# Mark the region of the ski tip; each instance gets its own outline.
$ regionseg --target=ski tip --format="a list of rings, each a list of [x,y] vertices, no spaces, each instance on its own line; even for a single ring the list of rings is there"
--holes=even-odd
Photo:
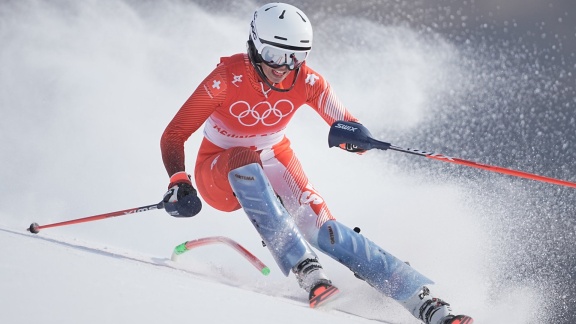
[[[315,308],[323,304],[324,304],[334,296],[339,293],[339,289],[336,287],[331,285],[321,284],[312,289],[310,296],[309,302],[310,308]]]

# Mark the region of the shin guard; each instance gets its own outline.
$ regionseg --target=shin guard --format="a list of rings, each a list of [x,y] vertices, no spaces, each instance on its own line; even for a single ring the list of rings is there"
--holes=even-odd
[[[302,236],[292,218],[276,196],[268,180],[259,164],[253,163],[235,169],[229,172],[228,179],[235,194],[243,209],[253,224],[284,274],[287,276],[292,268],[297,265],[299,261],[309,258],[315,258],[316,256]]]
[[[397,300],[404,300],[414,295],[424,286],[433,282],[402,261],[382,249],[362,235],[356,232],[334,220],[329,220],[321,227],[318,238],[318,245],[321,250],[353,271],[356,276],[365,281],[383,294]]]

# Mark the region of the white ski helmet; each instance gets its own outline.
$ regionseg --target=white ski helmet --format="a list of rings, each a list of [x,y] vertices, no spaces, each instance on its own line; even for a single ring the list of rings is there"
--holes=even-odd
[[[291,70],[299,68],[306,58],[311,49],[312,45],[313,35],[312,26],[307,16],[299,9],[291,5],[283,3],[269,3],[259,8],[255,11],[251,22],[249,39],[248,44],[248,53],[253,64],[260,63],[264,63],[273,68],[277,68],[282,66],[286,66]]]

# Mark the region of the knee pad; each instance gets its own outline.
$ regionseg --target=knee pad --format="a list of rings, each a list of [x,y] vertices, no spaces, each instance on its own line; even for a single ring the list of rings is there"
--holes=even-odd
[[[433,282],[402,261],[385,251],[362,235],[356,232],[334,220],[329,220],[320,229],[318,239],[319,249],[349,268],[356,276],[365,281],[382,293],[397,300],[404,300],[412,296],[424,286]]]

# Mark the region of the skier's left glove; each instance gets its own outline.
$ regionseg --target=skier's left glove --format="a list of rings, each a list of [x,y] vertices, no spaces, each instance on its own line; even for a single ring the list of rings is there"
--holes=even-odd
[[[191,182],[190,176],[183,171],[182,172],[178,172],[171,176],[168,190],[165,194],[163,199],[165,211],[172,216],[177,217],[190,217],[194,216],[200,212],[202,207],[202,203],[198,196],[196,191]]]
[[[360,155],[364,154],[367,150],[360,148],[357,146],[353,144],[349,143],[341,143],[338,147],[346,151],[359,154]],[[357,121],[349,121],[349,123],[356,123],[354,124],[363,125]]]

